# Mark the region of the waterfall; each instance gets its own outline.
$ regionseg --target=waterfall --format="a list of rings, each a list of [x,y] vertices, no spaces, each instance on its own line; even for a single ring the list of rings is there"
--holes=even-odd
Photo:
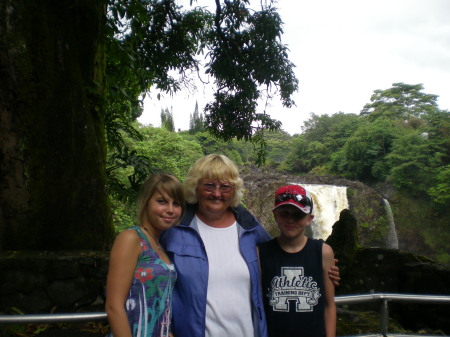
[[[399,248],[398,238],[397,236],[394,219],[391,207],[388,200],[383,198],[383,201],[386,213],[388,224],[388,231],[386,243],[386,248],[397,249]]]
[[[343,186],[312,184],[303,184],[293,183],[303,186],[312,193],[314,205],[314,219],[311,225],[312,234],[313,238],[319,239],[320,238],[326,240],[331,233],[333,224],[339,220],[339,216],[341,211],[348,208],[347,187]]]

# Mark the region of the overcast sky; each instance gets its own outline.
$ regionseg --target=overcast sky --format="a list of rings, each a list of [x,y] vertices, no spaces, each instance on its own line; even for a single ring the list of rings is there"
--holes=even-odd
[[[369,102],[374,90],[390,88],[394,82],[403,82],[409,84],[423,84],[425,93],[439,95],[438,104],[441,109],[450,109],[450,0],[279,0],[277,6],[284,24],[284,34],[281,39],[290,49],[289,58],[296,66],[295,70],[299,83],[299,91],[293,96],[297,106],[290,109],[283,109],[278,99],[274,100],[268,110],[269,114],[283,123],[282,128],[291,134],[300,133],[303,122],[309,118],[311,112],[318,114],[333,114],[337,112],[354,113],[358,114],[365,104]],[[185,130],[189,128],[189,117],[198,101],[200,111],[211,98],[209,88],[200,87],[197,93],[180,93],[173,100],[167,95],[158,102],[155,92],[145,102],[143,115],[138,119],[142,123],[160,126],[160,116],[161,108],[172,108],[176,129]],[[209,3],[213,0],[203,0],[202,3]]]

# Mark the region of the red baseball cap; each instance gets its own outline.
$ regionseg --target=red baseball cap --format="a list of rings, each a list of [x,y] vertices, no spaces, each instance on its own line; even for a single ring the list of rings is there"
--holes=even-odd
[[[313,207],[313,201],[311,193],[307,190],[301,186],[297,185],[288,185],[280,187],[276,190],[275,195],[275,206],[273,210],[283,205],[292,205],[298,208],[306,214],[312,213]]]

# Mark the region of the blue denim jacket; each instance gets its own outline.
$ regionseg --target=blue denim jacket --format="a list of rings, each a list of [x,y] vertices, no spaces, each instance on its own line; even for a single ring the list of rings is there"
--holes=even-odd
[[[172,302],[172,330],[175,336],[190,337],[205,337],[206,300],[208,281],[208,261],[205,249],[197,228],[194,218],[197,205],[189,205],[186,214],[179,225],[164,232],[161,241],[170,259],[175,265],[178,277],[175,285]],[[240,205],[234,211],[239,230],[239,243],[241,252],[249,268],[251,283],[251,294],[253,313],[253,321],[255,333],[255,337],[267,337],[267,330],[262,295],[260,284],[259,269],[256,247],[259,243],[271,240],[270,236],[256,219],[256,218]]]

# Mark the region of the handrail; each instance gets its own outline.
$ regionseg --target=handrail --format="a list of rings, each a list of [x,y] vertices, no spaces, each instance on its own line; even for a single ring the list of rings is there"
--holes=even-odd
[[[0,324],[17,324],[40,323],[47,323],[70,322],[91,321],[106,320],[107,316],[106,312],[91,312],[89,313],[72,313],[50,314],[37,314],[15,315],[0,315]]]
[[[336,305],[364,303],[368,302],[381,301],[380,313],[381,313],[380,321],[381,336],[386,337],[388,336],[388,319],[389,315],[388,304],[389,301],[404,302],[418,302],[439,303],[450,304],[450,296],[442,295],[408,294],[388,293],[374,293],[370,294],[366,294],[339,296],[335,297]],[[0,324],[16,324],[39,323],[47,323],[85,321],[91,321],[106,320],[108,315],[104,312],[93,312],[89,313],[75,313],[53,314],[9,315],[0,315]],[[364,335],[364,337],[373,336],[380,336],[379,334],[372,334],[368,335]],[[395,336],[412,336],[410,335],[400,335],[396,334]]]
[[[365,294],[355,295],[339,296],[335,297],[336,305],[345,304],[350,304],[380,301],[381,299],[380,318],[380,325],[381,335],[384,337],[388,337],[388,330],[389,314],[388,303],[389,301],[404,302],[417,302],[440,303],[446,303],[450,304],[450,296],[440,295],[407,294],[387,293],[375,293],[371,294]]]
[[[374,293],[370,294],[360,294],[356,295],[336,296],[335,299],[336,304],[347,304],[349,303],[353,304],[363,302],[371,302],[381,300],[389,300],[399,302],[418,302],[441,303],[450,303],[450,296],[442,295],[435,295],[413,294],[382,293]]]

